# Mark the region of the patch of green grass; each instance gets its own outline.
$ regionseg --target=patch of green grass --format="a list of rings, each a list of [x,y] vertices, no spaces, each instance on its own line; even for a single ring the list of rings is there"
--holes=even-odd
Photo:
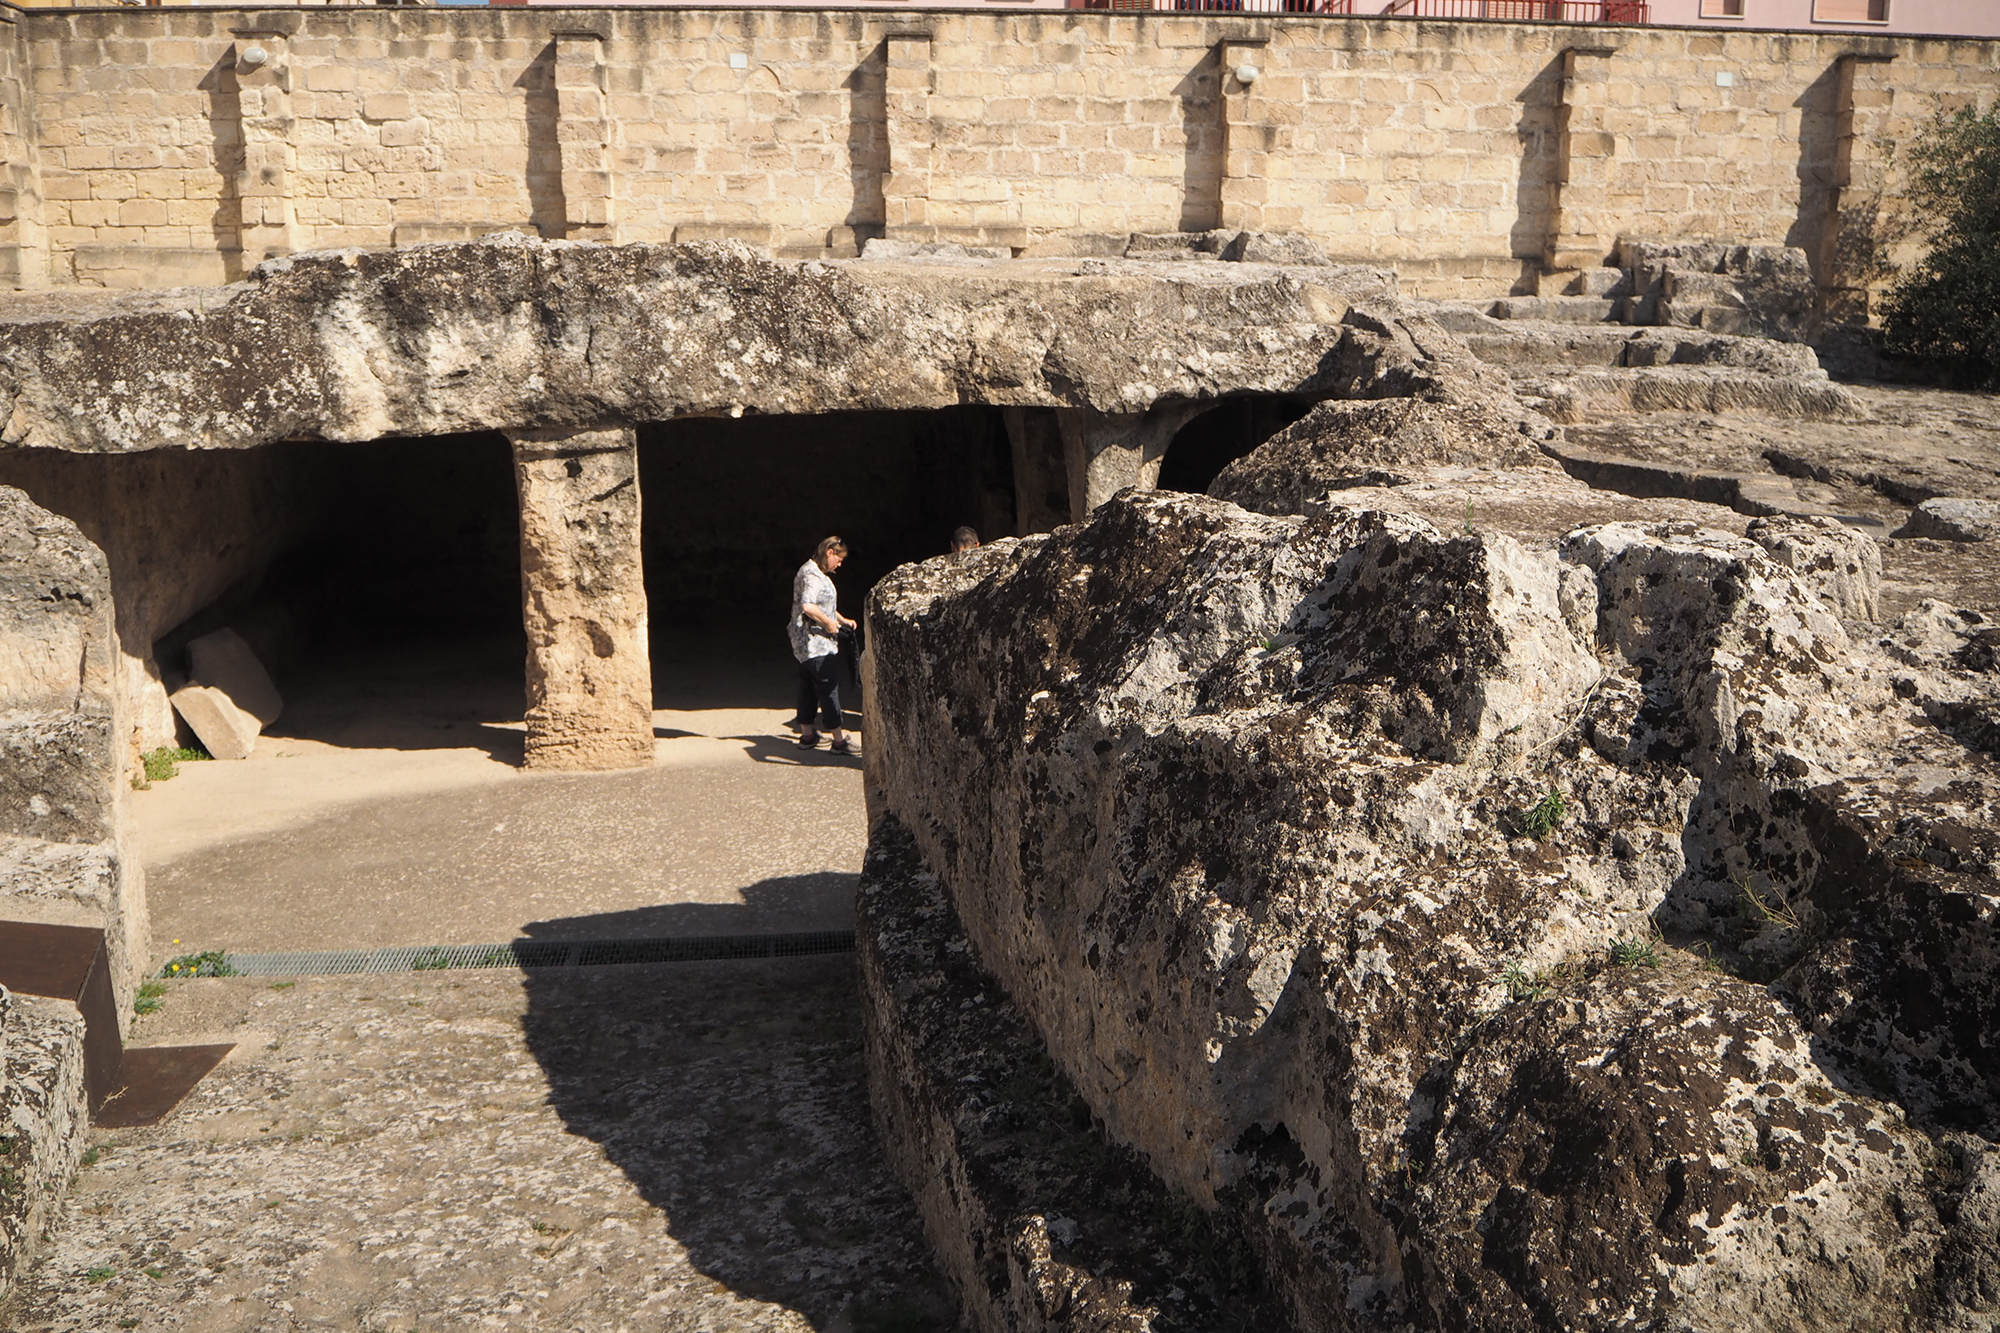
[[[94,1167],[107,1149],[108,1145],[101,1145],[88,1148],[81,1156],[80,1165],[84,1167]]]
[[[1506,988],[1510,1002],[1533,1002],[1544,998],[1552,992],[1571,987],[1584,978],[1587,972],[1572,961],[1565,961],[1552,967],[1540,969],[1530,973],[1518,963],[1509,963],[1502,971],[1500,980]]]
[[[148,1266],[143,1271],[148,1278],[157,1281],[165,1280],[166,1274],[164,1270],[157,1266]]]
[[[289,980],[272,984],[269,989],[280,991],[290,989],[296,986],[297,982]]]
[[[110,1266],[94,1266],[85,1270],[84,1276],[86,1280],[94,1284],[105,1282],[117,1276],[116,1268]]]
[[[1610,960],[1614,965],[1624,967],[1657,967],[1660,962],[1656,941],[1646,938],[1615,940],[1609,948]]]
[[[182,955],[170,960],[160,973],[163,977],[175,979],[194,977],[227,977],[236,975],[235,969],[229,964],[225,951],[219,950],[209,950],[198,953]]]
[[[141,1321],[135,1317],[128,1317],[119,1320],[117,1326],[119,1329],[130,1329],[139,1327]]]
[[[179,763],[212,760],[211,755],[203,749],[174,746],[164,746],[142,753],[141,758],[147,783],[166,781],[177,775]]]
[[[140,985],[135,1000],[134,1010],[137,1015],[144,1016],[156,1013],[161,1009],[163,997],[167,994],[167,987],[162,980],[147,980]]]
[[[447,970],[453,967],[447,951],[440,947],[433,947],[412,961],[411,970],[415,971],[438,970]]]
[[[1560,825],[1568,814],[1565,798],[1559,789],[1551,787],[1536,803],[1524,810],[1521,817],[1522,831],[1538,841],[1547,839]]]
[[[1760,931],[1764,926],[1774,925],[1793,932],[1803,932],[1803,923],[1791,905],[1774,889],[1758,891],[1747,874],[1736,874],[1732,878],[1739,891],[1739,915],[1752,924],[1753,931]]]

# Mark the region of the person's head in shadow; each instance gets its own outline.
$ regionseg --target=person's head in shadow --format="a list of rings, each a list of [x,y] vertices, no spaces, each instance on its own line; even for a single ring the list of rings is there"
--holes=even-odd
[[[950,554],[959,555],[977,548],[981,545],[981,540],[977,532],[970,526],[959,526],[952,535],[950,545]]]

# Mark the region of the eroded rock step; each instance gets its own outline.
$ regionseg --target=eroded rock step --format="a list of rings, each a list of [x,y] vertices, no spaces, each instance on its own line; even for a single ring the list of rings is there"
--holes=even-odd
[[[890,816],[876,824],[858,892],[857,915],[867,1066],[878,1129],[895,1171],[916,1196],[926,1231],[942,1266],[960,1290],[968,1319],[982,1333],[1140,1333],[1222,1333],[1236,1329],[1281,1333],[1291,1325],[1267,1303],[1255,1260],[1230,1227],[1164,1187],[1135,1154],[1106,1140],[1070,1082],[1056,1071],[1037,1033],[973,957],[957,917],[935,877],[925,872],[909,832]]]

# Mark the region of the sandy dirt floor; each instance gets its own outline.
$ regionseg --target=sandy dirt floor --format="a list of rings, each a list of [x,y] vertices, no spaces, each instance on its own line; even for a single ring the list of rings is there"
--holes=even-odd
[[[143,1043],[235,1041],[238,1048],[165,1123],[149,1129],[98,1132],[47,1253],[0,1323],[17,1333],[158,1329],[205,1333],[491,1329],[558,1332],[909,1333],[951,1327],[953,1306],[929,1263],[910,1203],[881,1165],[863,1086],[851,957],[749,962],[273,980],[180,981],[134,1035]]]
[[[508,638],[354,650],[310,664],[282,679],[287,710],[247,761],[182,763],[178,776],[131,795],[135,849],[146,870],[155,958],[212,948],[246,952],[496,942],[523,936],[578,939],[833,929],[852,925],[852,883],[866,845],[859,759],[800,749],[785,726],[795,682],[781,639],[770,653],[738,633],[687,634],[658,649],[655,767],[627,773],[552,775],[521,772],[521,654]]]

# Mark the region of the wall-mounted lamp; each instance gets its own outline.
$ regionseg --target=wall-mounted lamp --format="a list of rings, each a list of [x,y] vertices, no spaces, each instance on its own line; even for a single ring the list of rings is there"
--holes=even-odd
[[[239,64],[253,69],[266,63],[269,59],[269,54],[262,46],[253,45],[244,49],[239,56]]]
[[[1260,69],[1253,63],[1246,62],[1236,67],[1234,73],[1238,82],[1247,87],[1253,84],[1261,73]]]

